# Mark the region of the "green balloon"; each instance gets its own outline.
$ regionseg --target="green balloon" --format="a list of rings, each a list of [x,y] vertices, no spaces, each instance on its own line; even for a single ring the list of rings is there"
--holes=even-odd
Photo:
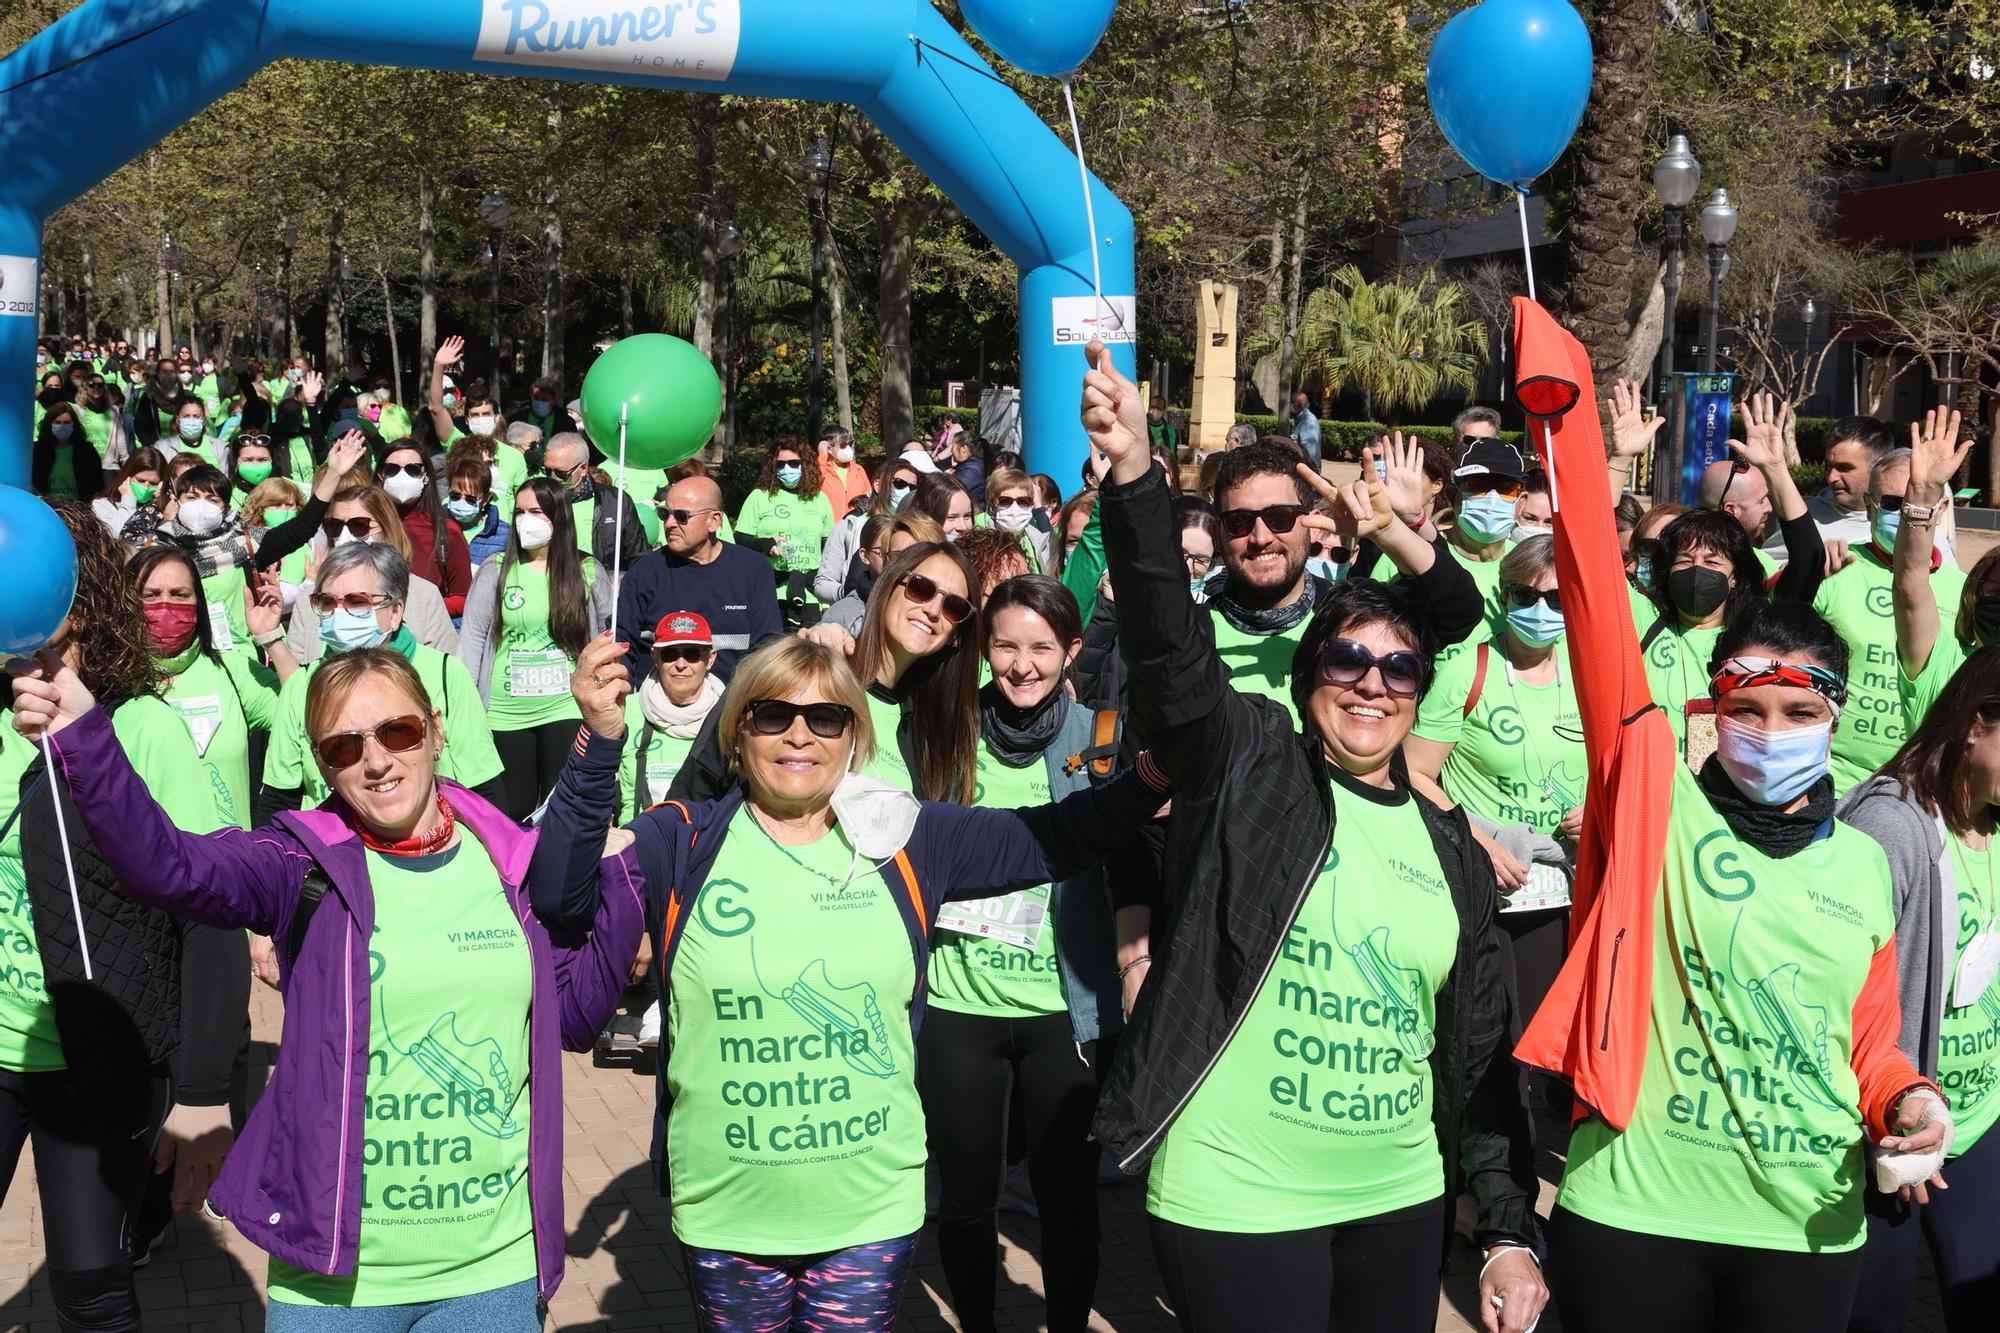
[[[714,366],[693,344],[669,334],[648,333],[622,339],[607,349],[586,373],[580,398],[585,424],[593,441],[610,457],[617,457],[621,412],[625,415],[627,466],[665,469],[694,455],[711,439],[722,412],[722,385]]]

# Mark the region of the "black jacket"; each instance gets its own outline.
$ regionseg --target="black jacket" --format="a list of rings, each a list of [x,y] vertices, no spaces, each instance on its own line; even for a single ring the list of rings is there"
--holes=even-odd
[[[97,496],[105,484],[101,458],[95,446],[84,436],[80,422],[70,441],[71,484],[77,497],[86,503]],[[57,461],[58,445],[45,421],[35,437],[31,463],[31,485],[37,493],[48,494]]]
[[[1103,486],[1098,507],[1119,610],[1120,644],[1130,671],[1134,715],[1175,786],[1160,904],[1152,928],[1150,976],[1117,1052],[1096,1116],[1095,1135],[1127,1174],[1138,1174],[1223,1052],[1266,978],[1329,849],[1333,826],[1331,777],[1320,751],[1277,702],[1231,690],[1214,647],[1209,615],[1193,604],[1173,533],[1169,495],[1158,469],[1139,483]],[[1509,1049],[1510,1009],[1502,979],[1493,872],[1460,810],[1442,811],[1415,795],[1459,916],[1458,958],[1436,1001],[1433,1113],[1450,1194],[1469,1189],[1478,1207],[1477,1241],[1538,1240],[1530,1123]],[[1463,570],[1442,559],[1430,574],[1407,582],[1445,642],[1462,638],[1478,620],[1478,591]]]
[[[588,483],[590,495],[579,494],[573,497],[573,503],[587,498],[594,499],[590,548],[592,556],[607,574],[614,568],[614,554],[621,550],[617,510],[622,507],[622,558],[615,567],[629,572],[650,549],[636,509],[630,498],[619,488],[593,480]]]

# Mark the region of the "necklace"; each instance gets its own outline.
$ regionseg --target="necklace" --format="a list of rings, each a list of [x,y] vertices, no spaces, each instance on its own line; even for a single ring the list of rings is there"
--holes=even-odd
[[[1517,718],[1521,719],[1521,728],[1532,771],[1539,770],[1538,791],[1551,806],[1561,806],[1565,814],[1573,801],[1570,794],[1561,790],[1556,782],[1553,770],[1541,757],[1534,735],[1534,729],[1526,725],[1518,688],[1516,671],[1511,661],[1506,660],[1503,655],[1510,696],[1514,706]],[[1560,656],[1554,659],[1554,678],[1550,686],[1556,693],[1558,716],[1560,718],[1562,677]]]
[[[845,878],[837,878],[804,862],[787,846],[776,839],[754,807],[747,807],[753,822],[771,845],[796,867],[842,891],[850,887],[856,868],[852,862]]]
[[[419,857],[433,854],[441,850],[449,843],[455,832],[455,815],[440,793],[436,798],[440,817],[439,822],[430,833],[393,841],[385,841],[378,838],[356,820],[353,825],[366,848],[384,855],[404,857]]]

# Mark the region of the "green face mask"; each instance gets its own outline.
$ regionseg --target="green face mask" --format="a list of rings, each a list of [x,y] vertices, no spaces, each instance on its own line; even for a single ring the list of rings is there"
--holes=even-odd
[[[274,464],[268,460],[241,463],[237,469],[241,480],[251,486],[260,484],[271,476]]]
[[[296,517],[297,511],[289,508],[273,507],[265,510],[262,519],[263,524],[267,529],[276,527]]]
[[[130,483],[131,494],[135,504],[143,506],[150,503],[157,492],[157,485],[135,482]]]

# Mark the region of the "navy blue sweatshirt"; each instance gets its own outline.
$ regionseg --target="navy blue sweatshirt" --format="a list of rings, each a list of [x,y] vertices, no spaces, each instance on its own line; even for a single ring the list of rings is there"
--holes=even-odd
[[[742,655],[782,632],[772,567],[768,559],[734,543],[722,542],[719,556],[709,564],[696,564],[662,549],[646,554],[625,572],[618,599],[618,623],[623,640],[632,645],[628,662],[634,687],[652,673],[651,643],[657,623],[670,612],[693,611],[707,618],[714,640],[713,673],[727,683]]]

